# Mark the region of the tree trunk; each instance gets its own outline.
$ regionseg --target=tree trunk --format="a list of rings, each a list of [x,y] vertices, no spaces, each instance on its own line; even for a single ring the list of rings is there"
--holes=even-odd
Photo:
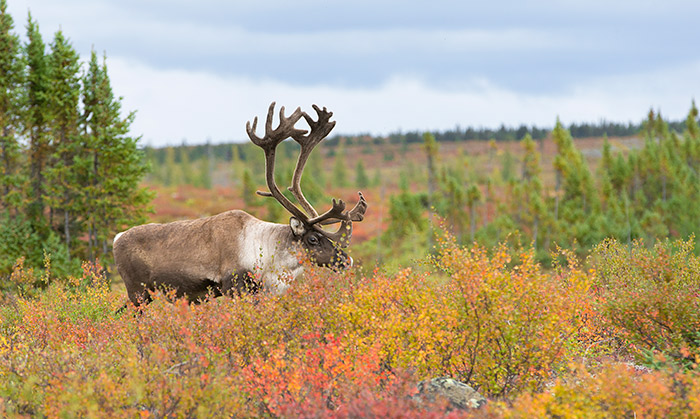
[[[664,203],[667,201],[667,178],[665,174],[663,174],[662,177],[662,199]]]
[[[538,249],[537,245],[538,237],[539,224],[539,220],[538,216],[534,216],[533,235],[533,244],[536,251]]]
[[[555,221],[558,221],[559,201],[559,194],[561,186],[561,175],[559,171],[557,171],[556,174],[555,195],[555,204],[554,217]]]
[[[474,243],[475,239],[476,221],[476,207],[474,203],[472,203],[469,208],[470,210],[470,239],[471,243]]]
[[[66,244],[67,251],[70,253],[70,228],[69,224],[70,218],[69,211],[65,209],[64,214],[64,232]]]
[[[381,178],[380,195],[379,203],[378,207],[379,207],[377,232],[377,241],[376,254],[377,264],[380,264],[382,260],[382,227],[383,217],[382,210],[385,194],[385,184],[383,178]]]

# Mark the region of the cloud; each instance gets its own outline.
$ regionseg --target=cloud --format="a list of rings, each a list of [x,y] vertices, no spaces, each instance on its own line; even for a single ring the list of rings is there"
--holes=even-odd
[[[256,116],[263,117],[270,102],[286,105],[289,111],[298,106],[310,111],[313,103],[333,110],[338,123],[334,133],[354,134],[358,133],[385,134],[398,131],[446,130],[457,126],[496,127],[503,123],[510,126],[524,125],[552,126],[558,116],[564,123],[606,120],[626,122],[642,120],[650,107],[660,108],[667,117],[681,119],[687,113],[692,98],[700,95],[700,80],[691,76],[700,72],[700,63],[630,76],[601,78],[557,94],[530,94],[503,88],[486,79],[476,79],[450,89],[437,88],[415,77],[395,76],[377,88],[344,88],[331,85],[299,86],[269,79],[265,80],[239,77],[225,77],[203,72],[178,70],[162,71],[132,61],[112,58],[107,61],[115,91],[124,97],[123,103],[125,111],[139,109],[131,132],[143,135],[143,143],[158,146],[181,143],[185,139],[188,143],[245,141],[245,122]]]
[[[586,80],[609,74],[621,74],[640,69],[650,70],[669,63],[680,64],[700,57],[696,51],[697,27],[691,17],[700,7],[694,3],[672,0],[663,8],[654,7],[653,2],[631,2],[626,0],[609,4],[598,0],[587,3],[547,0],[533,2],[503,1],[474,3],[437,0],[428,7],[419,2],[363,1],[330,4],[312,0],[294,2],[272,1],[268,2],[204,0],[200,2],[154,0],[146,2],[134,0],[66,0],[58,3],[45,0],[13,0],[10,5],[13,14],[23,26],[27,6],[31,8],[48,40],[59,25],[84,57],[93,46],[100,52],[144,63],[154,68],[210,72],[225,77],[269,78],[289,84],[333,84],[348,87],[377,87],[394,77],[412,76],[436,86],[486,78],[503,87],[531,93],[552,93]]]

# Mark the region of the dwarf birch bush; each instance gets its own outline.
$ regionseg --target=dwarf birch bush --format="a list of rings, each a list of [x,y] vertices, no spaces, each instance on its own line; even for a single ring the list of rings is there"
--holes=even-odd
[[[673,360],[692,366],[700,354],[700,259],[693,253],[695,240],[659,241],[650,249],[639,240],[628,246],[613,240],[606,240],[594,248],[591,258],[597,272],[595,279],[600,311],[606,322],[617,330],[619,338],[628,342],[629,349],[643,360],[650,351],[662,351]]]
[[[345,320],[352,340],[358,345],[368,347],[379,343],[386,367],[412,371],[421,379],[443,376],[450,376],[471,384],[488,396],[501,396],[540,388],[570,354],[582,324],[582,315],[588,307],[586,297],[590,287],[589,276],[572,260],[567,268],[546,275],[535,260],[533,249],[516,254],[518,262],[513,262],[513,256],[506,246],[498,246],[491,255],[483,247],[461,248],[448,236],[441,243],[435,262],[439,275],[416,274],[407,268],[391,278],[378,274],[362,283],[338,306],[339,316]]]
[[[572,259],[568,268],[551,274],[544,274],[535,259],[534,250],[530,249],[517,254],[517,263],[505,245],[498,246],[490,256],[483,247],[459,248],[450,237],[444,240],[438,253],[437,264],[451,279],[446,286],[446,293],[451,297],[448,301],[457,316],[453,335],[466,337],[449,362],[450,373],[479,387],[482,392],[494,396],[501,396],[514,392],[539,389],[571,353],[567,353],[567,348],[577,336],[590,280]]]
[[[534,394],[526,393],[519,396],[510,404],[491,405],[489,410],[497,417],[512,418],[554,417],[559,418],[625,418],[648,417],[697,418],[700,414],[699,394],[700,386],[700,376],[692,371],[679,374],[668,371],[648,371],[620,363],[609,363],[593,370],[583,365],[571,365],[566,376],[557,379],[549,390]]]

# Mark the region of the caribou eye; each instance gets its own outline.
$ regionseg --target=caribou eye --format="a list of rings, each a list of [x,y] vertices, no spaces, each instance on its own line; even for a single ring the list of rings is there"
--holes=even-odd
[[[310,245],[317,245],[319,244],[319,240],[318,237],[314,236],[309,236],[308,240],[307,240]]]

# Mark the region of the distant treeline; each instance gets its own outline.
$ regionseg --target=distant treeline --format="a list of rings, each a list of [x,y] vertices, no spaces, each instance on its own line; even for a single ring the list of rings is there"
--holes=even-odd
[[[552,132],[552,128],[542,128],[535,126],[520,125],[518,128],[502,125],[497,129],[478,127],[457,128],[450,130],[432,132],[437,142],[455,142],[473,140],[518,141],[528,135],[535,140],[545,139]],[[573,138],[601,137],[605,135],[612,137],[626,137],[639,135],[644,123],[624,123],[612,122],[603,120],[597,123],[571,123],[567,129]],[[386,136],[372,136],[368,134],[349,136],[343,136],[337,135],[329,138],[324,142],[325,146],[333,147],[338,145],[342,140],[346,145],[361,144],[383,144],[388,142],[392,144],[423,143],[423,131],[410,131],[393,133]],[[233,159],[232,144],[205,144],[188,146],[183,144],[174,148],[186,147],[189,161],[196,161],[204,158],[213,157],[218,160],[229,161]],[[161,164],[166,160],[166,147],[158,148],[146,147],[146,153],[154,161]],[[672,131],[681,132],[685,126],[685,121],[671,121],[667,123]],[[291,142],[282,143],[282,149],[286,152],[291,152],[296,145]],[[241,160],[247,161],[245,144],[241,144],[239,151]]]
[[[437,142],[453,142],[473,140],[519,141],[529,134],[534,140],[545,139],[551,132],[553,128],[544,128],[522,125],[516,128],[502,125],[497,129],[468,127],[463,129],[457,126],[454,130],[440,132],[432,132]],[[636,124],[631,122],[626,124],[606,121],[595,123],[569,124],[568,130],[574,138],[601,137],[605,135],[613,137],[624,137],[638,135],[642,128],[642,122]],[[412,131],[405,133],[392,133],[387,137],[391,143],[420,143],[424,142],[423,131]],[[683,131],[685,121],[669,122],[670,129],[677,131]],[[337,144],[341,137],[337,136],[328,140],[327,144]],[[384,141],[384,137],[371,137],[376,141]],[[346,141],[352,142],[355,137],[346,137]]]

